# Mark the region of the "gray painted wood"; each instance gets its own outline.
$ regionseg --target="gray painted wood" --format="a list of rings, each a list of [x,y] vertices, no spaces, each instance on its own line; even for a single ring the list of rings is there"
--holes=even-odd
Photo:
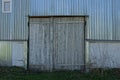
[[[50,28],[49,24],[31,24],[30,31],[30,60],[29,58],[30,62],[30,65],[29,65],[32,70],[32,68],[36,69],[34,68],[41,70],[50,70],[50,56],[49,58],[50,54]]]
[[[55,18],[54,21],[55,21],[54,28],[54,68],[58,70],[58,69],[62,70],[60,69],[67,70],[80,70],[82,65],[84,64],[84,22],[83,18]]]
[[[90,43],[90,55],[89,53],[90,57],[90,60],[91,66],[89,67],[94,68],[120,68],[120,57],[119,59],[120,55],[120,44],[118,43],[108,43],[103,42],[99,43]]]
[[[12,65],[14,66],[25,67],[25,62],[24,64],[25,60],[24,56],[26,55],[24,55],[25,49],[25,47],[23,45],[25,44],[23,43],[18,42],[20,43],[14,43],[16,42],[12,43]]]
[[[29,65],[31,69],[44,70],[53,70],[51,69],[60,70],[80,70],[82,65],[84,65],[84,18],[74,18],[70,17],[72,18],[54,18],[52,19],[48,18],[44,18],[36,19],[34,18],[29,21],[31,22],[30,29],[30,61],[30,65]]]
[[[27,59],[27,42],[25,41],[13,41],[15,42],[11,41],[0,41],[0,66],[15,66],[22,67],[26,69],[27,65],[27,61],[26,63]]]

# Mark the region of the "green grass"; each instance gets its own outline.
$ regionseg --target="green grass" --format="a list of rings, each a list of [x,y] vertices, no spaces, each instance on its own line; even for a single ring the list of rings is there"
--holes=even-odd
[[[117,70],[104,70],[106,71],[99,69],[97,69],[92,71],[88,73],[82,73],[78,71],[68,71],[54,72],[50,73],[52,72],[40,72],[38,73],[25,71],[24,69],[18,68],[17,67],[11,68],[2,68],[4,67],[0,68],[0,80],[120,80],[120,70],[116,69]]]

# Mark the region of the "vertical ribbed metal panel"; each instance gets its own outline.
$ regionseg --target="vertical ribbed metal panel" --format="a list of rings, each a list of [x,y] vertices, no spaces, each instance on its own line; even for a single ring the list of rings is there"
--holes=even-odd
[[[12,20],[12,14],[8,13],[8,14],[3,13],[5,14],[2,14],[2,0],[0,0],[0,7],[1,5],[0,10],[0,39],[10,39],[11,36],[10,31],[11,33],[11,29],[13,25],[12,22],[13,24],[14,20]]]
[[[29,7],[29,0],[12,0],[12,12],[10,13],[2,13],[2,9],[1,7],[0,10],[0,20],[1,18],[0,23],[0,40],[23,40],[27,39],[28,35],[27,37],[28,32],[27,25],[28,27],[27,23],[28,19]],[[0,0],[0,6],[2,7],[2,0]]]
[[[14,8],[14,12],[13,10],[14,19],[13,17],[14,21],[14,28],[13,33],[14,31],[13,35],[14,40],[15,39],[19,39],[24,40],[22,39],[27,39],[28,35],[27,36],[28,32],[28,18],[29,6],[29,2],[28,1],[30,0],[14,0],[14,4],[13,2],[14,6],[13,4]]]
[[[113,39],[120,40],[120,4],[119,6],[120,0],[113,0],[113,29],[112,27],[113,31]]]
[[[23,39],[27,39],[28,30],[27,27],[28,15],[34,16],[38,16],[57,15],[89,15],[89,17],[87,23],[87,39],[110,40],[120,40],[119,30],[120,30],[119,26],[120,14],[119,16],[120,10],[119,5],[120,1],[118,0],[30,0],[30,5],[29,3],[29,0],[12,0],[12,13],[2,13],[2,8],[0,8],[0,19],[1,17],[0,26],[0,39],[5,40],[13,40]],[[0,0],[0,6],[2,6],[2,0]],[[30,9],[30,13],[29,11],[29,7]]]
[[[85,0],[88,1],[87,4],[87,13],[89,16],[88,24],[87,29],[88,27],[87,31],[88,29],[88,34],[87,38],[89,39],[108,40],[113,40],[112,35],[112,26],[113,28],[112,23],[112,0]]]
[[[1,17],[0,26],[0,39],[5,40],[13,40],[27,39],[28,30],[27,27],[28,15],[35,16],[39,16],[56,15],[89,15],[89,17],[87,20],[87,39],[107,40],[120,40],[119,30],[120,30],[119,26],[120,14],[119,16],[120,10],[119,5],[120,1],[118,0],[12,0],[12,13],[2,13],[2,8],[0,8],[0,19]],[[2,6],[2,0],[0,0],[0,6]],[[30,12],[29,11],[30,8]],[[30,7],[29,6],[30,4]]]
[[[44,16],[49,15],[82,15],[83,14],[84,16],[85,12],[85,8],[84,10],[85,6],[84,8],[85,0],[29,0],[31,1],[30,14],[32,16],[42,16],[46,15]]]
[[[120,32],[119,34],[120,28],[119,29],[120,14],[119,16],[120,10],[120,4],[119,6],[120,0],[86,0],[86,4],[87,8],[86,7],[87,11],[86,9],[88,16],[89,14],[89,18],[87,20],[87,39],[91,39],[104,40],[120,40],[120,34],[119,36]]]
[[[120,40],[119,30],[120,30],[119,26],[120,14],[119,16],[120,10],[120,4],[119,6],[120,0],[31,0],[30,6],[31,4],[30,11],[30,15],[33,16],[40,16],[57,15],[89,15],[88,19],[87,20],[87,37],[85,38],[89,39],[104,40]]]

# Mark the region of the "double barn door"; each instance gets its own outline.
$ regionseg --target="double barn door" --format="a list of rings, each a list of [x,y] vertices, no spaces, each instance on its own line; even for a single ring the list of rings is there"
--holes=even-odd
[[[81,70],[81,69],[84,64],[84,18],[82,17],[56,17],[54,18],[31,18],[30,21],[30,31],[29,48],[29,67],[30,69],[43,70]]]

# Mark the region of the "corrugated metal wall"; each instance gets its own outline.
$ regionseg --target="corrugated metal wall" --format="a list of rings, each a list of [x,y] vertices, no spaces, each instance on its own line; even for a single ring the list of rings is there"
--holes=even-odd
[[[113,0],[113,27],[112,27],[114,35],[113,36],[114,39],[119,40],[120,40],[120,4],[119,6],[120,0]]]
[[[14,19],[13,17],[14,21],[14,25],[12,37],[14,39],[18,39],[21,40],[19,39],[23,40],[26,39],[27,41],[28,37],[28,20],[29,6],[29,0],[13,0],[13,8],[14,12],[13,10]]]
[[[79,15],[83,14],[84,16],[85,12],[84,6],[85,4],[85,0],[31,0],[30,15],[33,16],[39,16],[43,15],[41,16],[52,15]]]
[[[0,10],[0,40],[27,40],[28,36],[27,33],[28,35],[28,22],[27,24],[28,20],[29,6],[29,0],[12,0],[12,12],[10,13],[2,13],[2,7],[1,9],[2,5],[2,0],[0,0],[0,7],[1,5]]]
[[[87,19],[87,35],[86,39],[90,39],[103,40],[120,40],[120,30],[119,26],[120,16],[120,4],[119,6],[120,0],[31,0],[30,15],[33,16],[40,16],[57,15],[88,15],[89,17]]]
[[[87,5],[87,13],[89,16],[88,24],[87,29],[88,27],[87,31],[88,31],[87,39],[91,39],[104,40],[113,40],[112,36],[113,34],[112,27],[113,27],[112,23],[113,25],[112,20],[112,3],[113,5],[112,1],[114,0],[88,0]]]
[[[120,0],[12,0],[12,13],[4,14],[2,12],[2,8],[0,8],[0,19],[1,17],[0,26],[0,39],[4,40],[13,39],[17,40],[24,39],[28,39],[28,35],[27,37],[28,31],[27,23],[28,19],[28,15],[33,16],[39,16],[58,15],[87,15],[89,16],[87,20],[87,39],[107,40],[120,40],[120,35],[119,31],[120,31],[119,25],[120,17],[120,4],[119,6]],[[0,0],[0,6],[2,6],[2,0]]]
[[[2,8],[0,8],[0,19],[1,17],[0,26],[0,39],[5,40],[10,40],[8,39],[14,40],[18,40],[28,39],[28,26],[27,28],[28,15],[33,16],[39,16],[58,15],[87,15],[89,16],[87,20],[87,39],[107,40],[120,40],[120,30],[119,26],[120,16],[120,4],[119,6],[120,0],[12,0],[12,13],[3,14],[2,12]],[[2,6],[2,0],[0,0],[0,6]]]

